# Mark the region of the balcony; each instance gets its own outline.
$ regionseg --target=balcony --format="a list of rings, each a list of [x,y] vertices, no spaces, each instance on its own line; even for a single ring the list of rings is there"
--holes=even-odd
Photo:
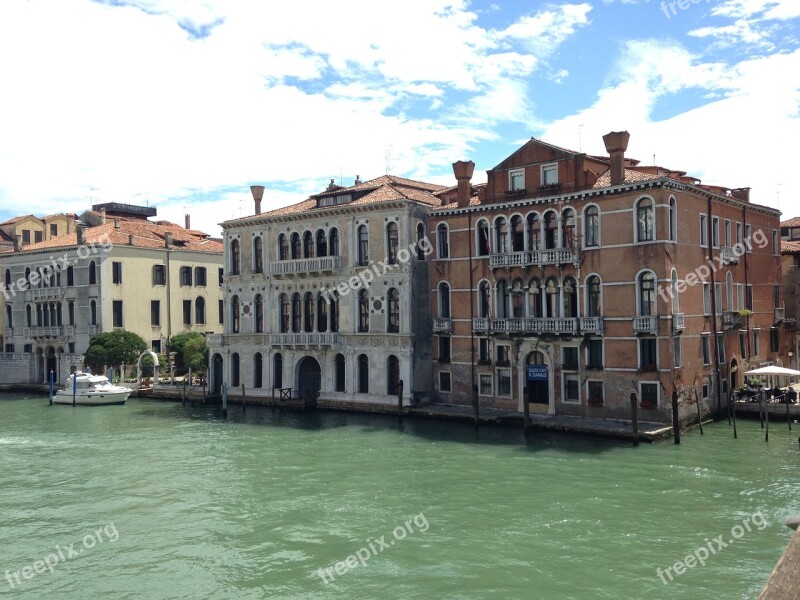
[[[306,332],[304,333],[280,333],[271,335],[270,344],[274,346],[332,346],[341,343],[341,335],[337,332]]]
[[[473,330],[477,333],[486,333],[490,332],[489,319],[487,318],[473,318]]]
[[[504,253],[490,254],[490,268],[509,268],[518,266],[521,267],[535,265],[539,266],[564,264],[571,263],[575,263],[579,260],[577,254],[572,248],[559,248],[555,249],[550,249]]]
[[[37,340],[52,339],[59,338],[64,336],[64,326],[44,326],[42,327],[27,327],[23,329],[23,336],[29,338]]]
[[[775,307],[774,312],[775,323],[779,323],[783,321],[785,317],[785,308],[776,308]]]
[[[503,267],[508,268],[516,266],[523,266],[531,264],[531,252],[512,252],[514,253],[494,254],[490,255],[490,267],[491,269]]]
[[[6,340],[14,336],[14,328],[10,327],[5,327],[3,331],[4,337]]]
[[[578,332],[578,319],[574,318],[511,318],[507,319],[487,318],[474,318],[473,323],[473,328],[476,333],[515,334],[574,334]]]
[[[224,346],[224,336],[221,334],[208,334],[206,337],[208,347],[220,347]]]
[[[579,320],[579,329],[581,333],[588,334],[600,334],[603,330],[603,317],[581,317]]]
[[[673,313],[672,318],[672,324],[673,332],[677,333],[684,331],[685,327],[685,317],[684,313]]]
[[[100,327],[97,325],[89,325],[87,328],[87,334],[91,336],[91,335],[95,335],[100,332]]]
[[[633,318],[633,333],[642,334],[640,333],[658,335],[658,316],[638,316]]]
[[[508,190],[504,193],[507,199],[517,199],[525,197],[526,193],[527,193],[527,189],[523,188],[519,188],[521,189]]]
[[[720,250],[720,255],[723,263],[738,263],[738,256],[731,246],[722,246]]]
[[[314,273],[332,272],[340,269],[341,265],[341,256],[322,257],[277,261],[270,264],[270,273],[276,277],[280,277],[288,275],[298,275],[305,276]]]
[[[28,290],[26,300],[32,301],[59,300],[64,296],[65,290],[57,287],[48,287],[46,288],[33,288]]]
[[[433,318],[433,329],[434,333],[452,333],[452,318]]]
[[[736,329],[746,326],[747,317],[738,313],[737,311],[725,311],[723,314],[723,326],[725,330]]]

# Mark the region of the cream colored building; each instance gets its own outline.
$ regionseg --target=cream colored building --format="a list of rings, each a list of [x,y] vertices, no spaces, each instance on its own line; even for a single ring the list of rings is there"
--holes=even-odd
[[[165,352],[167,342],[172,335],[187,331],[216,332],[221,330],[222,308],[221,280],[222,244],[206,234],[163,221],[147,220],[156,209],[110,203],[96,206],[81,215],[74,232],[22,247],[3,256],[4,352],[0,360],[0,383],[43,383],[52,369],[60,382],[73,366],[80,367],[91,336],[100,332],[124,329],[138,334],[156,351]]]

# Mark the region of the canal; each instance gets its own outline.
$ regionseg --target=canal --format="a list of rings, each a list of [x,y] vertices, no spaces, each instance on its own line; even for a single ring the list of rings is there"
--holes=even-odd
[[[518,430],[429,421],[330,413],[299,413],[233,406],[226,423],[217,408],[133,399],[124,407],[79,408],[47,405],[47,398],[0,394],[0,576],[0,597],[127,598],[433,599],[756,598],[790,538],[783,519],[800,511],[798,426],[773,423],[767,445],[757,421],[740,421],[737,441],[726,421],[684,434],[680,447],[670,441],[636,448],[625,442],[535,432],[527,444]]]

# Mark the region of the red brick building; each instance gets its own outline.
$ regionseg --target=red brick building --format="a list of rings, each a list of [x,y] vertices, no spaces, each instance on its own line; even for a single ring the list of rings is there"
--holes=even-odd
[[[749,188],[733,189],[707,185],[683,172],[643,164],[625,157],[629,135],[625,132],[604,135],[608,156],[589,156],[532,139],[490,171],[485,185],[470,184],[474,163],[454,163],[458,186],[440,194],[446,204],[429,212],[429,230],[437,248],[431,259],[431,308],[434,319],[434,387],[437,401],[509,408],[522,410],[524,393],[530,388],[533,412],[608,417],[628,417],[631,393],[638,395],[642,418],[668,421],[672,391],[677,391],[685,416],[695,415],[694,392],[712,409],[724,404],[731,386],[741,386],[745,370],[782,359],[780,264],[779,211],[749,202]],[[537,379],[527,386],[527,365],[541,365],[529,370]]]

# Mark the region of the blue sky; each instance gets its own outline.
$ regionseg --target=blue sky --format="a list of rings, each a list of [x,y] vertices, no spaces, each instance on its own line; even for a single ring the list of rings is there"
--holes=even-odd
[[[192,225],[218,235],[218,222],[252,212],[249,184],[266,185],[265,209],[280,207],[323,189],[331,178],[346,184],[387,173],[452,184],[451,163],[462,158],[476,161],[476,181],[531,136],[590,153],[603,154],[602,134],[624,128],[632,134],[628,156],[689,172],[707,183],[752,188],[752,201],[780,208],[788,216],[800,215],[800,185],[793,176],[800,128],[800,2],[793,0],[604,0],[577,2],[414,0],[392,3],[375,0],[348,0],[283,3],[234,0],[2,0],[0,16],[0,220],[19,214],[85,210],[92,202],[111,201],[156,205],[160,217],[180,222],[185,211],[192,214]]]

